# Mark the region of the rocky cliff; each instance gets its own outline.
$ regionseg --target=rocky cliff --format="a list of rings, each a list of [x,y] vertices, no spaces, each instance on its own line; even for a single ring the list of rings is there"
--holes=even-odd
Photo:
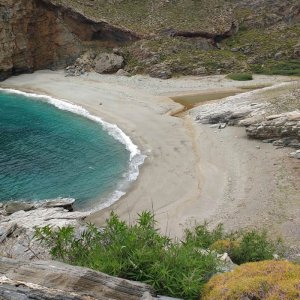
[[[79,55],[85,44],[91,41],[100,41],[110,43],[110,46],[115,46],[131,40],[135,40],[139,38],[129,31],[123,30],[110,26],[105,22],[100,21],[96,22],[68,8],[53,5],[50,1],[34,0],[0,0],[0,81],[9,76],[41,69],[56,69],[64,67],[74,61]]]

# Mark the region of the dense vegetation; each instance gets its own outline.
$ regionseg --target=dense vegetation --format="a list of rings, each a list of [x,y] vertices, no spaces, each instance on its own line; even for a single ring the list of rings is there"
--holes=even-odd
[[[206,286],[205,286],[203,294],[203,300],[209,300],[213,299],[224,300],[254,299],[267,300],[291,300],[300,299],[300,265],[296,265],[286,261],[266,261],[262,262],[245,264],[237,268],[232,272],[214,276]]]
[[[221,224],[213,230],[209,230],[207,224],[199,225],[185,231],[185,238],[181,241],[173,241],[169,237],[162,235],[156,227],[156,222],[152,213],[144,211],[138,218],[137,223],[133,225],[128,225],[117,217],[113,212],[106,222],[106,226],[100,230],[90,224],[80,235],[72,226],[55,229],[48,226],[36,229],[35,237],[47,245],[53,258],[72,264],[86,267],[131,280],[141,281],[152,285],[158,293],[188,299],[196,299],[201,293],[203,287],[215,273],[224,271],[229,268],[219,259],[218,252],[228,251],[232,256],[234,263],[272,259],[273,255],[278,249],[278,244],[269,240],[265,233],[256,231],[243,231],[226,234]]]

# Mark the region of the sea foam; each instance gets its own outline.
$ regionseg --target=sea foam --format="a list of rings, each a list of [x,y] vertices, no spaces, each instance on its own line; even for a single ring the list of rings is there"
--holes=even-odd
[[[125,195],[130,183],[136,180],[139,174],[139,168],[144,162],[146,155],[142,154],[137,145],[134,144],[129,136],[124,133],[116,124],[112,124],[105,121],[100,118],[89,113],[86,109],[81,106],[72,103],[67,100],[63,99],[57,99],[51,96],[25,92],[18,90],[12,89],[0,88],[0,91],[10,93],[22,95],[29,98],[34,98],[39,100],[43,100],[61,110],[68,111],[78,115],[80,115],[93,121],[100,124],[105,131],[115,139],[124,145],[130,154],[130,158],[129,169],[125,176],[124,175],[124,180],[119,183],[117,189],[112,194],[105,202],[95,206],[93,209],[94,210],[102,209],[111,206],[114,202],[118,201],[121,197]]]

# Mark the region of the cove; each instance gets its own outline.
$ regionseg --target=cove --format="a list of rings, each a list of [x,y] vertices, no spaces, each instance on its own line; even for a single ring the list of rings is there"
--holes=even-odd
[[[11,200],[30,201],[39,201],[61,197],[70,197],[76,199],[75,208],[80,209],[86,209],[96,205],[104,205],[116,200],[125,191],[121,191],[126,182],[136,179],[138,172],[138,165],[143,162],[137,158],[140,153],[127,136],[114,125],[104,127],[109,123],[98,124],[92,117],[83,116],[86,111],[79,107],[69,104],[62,108],[65,102],[57,100],[55,106],[49,104],[50,97],[29,96],[21,93],[15,93],[0,91],[0,203]],[[73,113],[77,109],[80,114]]]

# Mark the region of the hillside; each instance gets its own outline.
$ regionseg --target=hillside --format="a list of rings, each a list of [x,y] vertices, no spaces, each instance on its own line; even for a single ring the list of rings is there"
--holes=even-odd
[[[124,0],[110,1],[100,0],[85,2],[73,0],[54,0],[53,3],[74,9],[88,17],[97,20],[103,20],[115,26],[128,29],[139,35],[142,40],[126,48],[125,54],[127,58],[129,72],[151,72],[153,65],[157,65],[162,69],[169,69],[172,73],[197,75],[201,73],[207,74],[226,73],[239,70],[250,70],[257,73],[287,73],[296,74],[299,70],[299,64],[294,59],[299,58],[300,15],[300,6],[298,0],[278,1],[260,0],[244,1],[206,0],[198,1],[186,0],[164,1],[160,0],[146,1],[132,1]]]
[[[188,75],[200,75],[226,73],[247,70],[257,73],[296,75],[300,72],[299,60],[300,50],[299,40],[300,32],[300,6],[297,0],[280,1],[258,0],[245,1],[205,0],[198,1],[186,0],[154,0],[150,1],[108,0],[81,1],[75,0],[41,0],[19,1],[2,0],[0,4],[3,22],[0,26],[2,38],[0,46],[0,79],[11,75],[46,68],[56,69],[70,64],[80,53],[91,49],[95,52],[106,52],[118,47],[118,51],[125,59],[126,65],[125,70],[133,74],[140,73],[149,73],[153,76],[159,76],[161,71],[167,72],[170,76],[179,74]],[[18,21],[23,24],[22,29],[15,33]]]

